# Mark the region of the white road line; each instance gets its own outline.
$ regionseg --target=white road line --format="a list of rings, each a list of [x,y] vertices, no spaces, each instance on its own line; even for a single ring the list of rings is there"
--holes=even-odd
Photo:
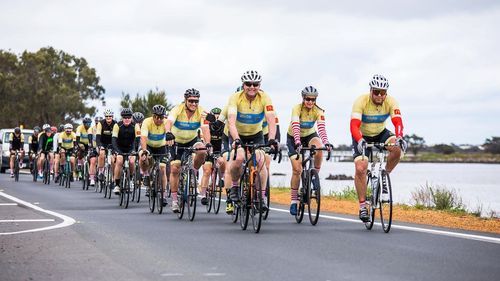
[[[182,276],[185,274],[181,273],[165,273],[161,274],[161,276],[166,277],[178,276]]]
[[[225,273],[204,273],[203,276],[224,276],[227,274]]]
[[[453,237],[465,239],[481,241],[491,243],[500,244],[500,238],[478,235],[448,231],[431,229],[416,227],[407,226],[392,224],[392,228],[400,229],[410,231],[426,233],[438,235],[441,235]],[[356,223],[362,224],[361,220],[334,216],[326,215],[320,215],[321,218]],[[280,209],[276,208],[269,208],[272,210],[282,212],[289,213],[289,210]],[[376,223],[374,224],[380,225],[380,223]]]
[[[63,220],[62,222],[56,225],[45,227],[14,232],[0,233],[0,235],[8,235],[24,233],[36,232],[54,229],[65,227],[69,226],[75,223],[75,220],[72,218],[52,211],[46,210],[27,202],[13,196],[7,194],[3,192],[0,192],[0,196],[2,196],[8,199],[17,203],[33,209],[37,211],[45,213]]]
[[[20,222],[52,222],[56,220],[52,219],[17,219],[18,220],[14,219],[10,220],[0,220],[0,223]]]
[[[19,204],[15,203],[0,203],[0,206],[16,206]]]

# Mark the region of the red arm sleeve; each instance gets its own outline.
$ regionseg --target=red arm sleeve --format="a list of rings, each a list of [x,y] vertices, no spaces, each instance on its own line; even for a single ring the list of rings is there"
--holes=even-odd
[[[361,140],[362,136],[360,129],[361,124],[361,120],[357,119],[351,119],[350,124],[350,129],[352,137],[358,142]]]
[[[403,137],[403,125],[402,118],[400,117],[393,117],[391,120],[395,127],[395,133],[396,137]]]

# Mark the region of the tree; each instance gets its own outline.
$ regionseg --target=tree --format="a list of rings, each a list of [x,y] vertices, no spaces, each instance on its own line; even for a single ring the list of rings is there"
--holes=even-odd
[[[129,94],[122,93],[122,99],[120,103],[122,108],[129,107],[135,112],[141,112],[147,117],[152,115],[152,107],[157,104],[165,105],[167,111],[169,111],[173,108],[172,104],[168,102],[165,91],[156,89],[155,91],[149,90],[144,96],[140,96],[138,92],[133,100],[132,100]]]
[[[450,145],[444,144],[438,144],[433,147],[435,152],[445,154],[453,154],[455,151],[454,147]]]
[[[0,127],[12,127],[21,124],[27,127],[49,123],[72,122],[76,119],[80,119],[86,115],[95,115],[95,107],[86,105],[88,101],[95,100],[104,101],[105,90],[99,83],[100,79],[97,75],[95,69],[90,67],[84,58],[79,58],[61,51],[56,50],[51,47],[41,49],[34,53],[24,51],[20,56],[0,50],[0,92],[4,102],[0,104],[0,109],[3,115],[0,121]]]
[[[485,147],[485,151],[491,153],[496,154],[500,154],[500,137],[492,137],[491,139],[487,138],[483,146]]]
[[[425,142],[424,138],[414,134],[412,135],[405,135],[404,138],[408,143],[409,144],[409,148],[415,156],[418,152],[419,151],[424,147],[425,143]]]

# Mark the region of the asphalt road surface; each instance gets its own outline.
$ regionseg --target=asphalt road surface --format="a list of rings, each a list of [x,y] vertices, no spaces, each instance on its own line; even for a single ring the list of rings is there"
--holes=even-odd
[[[316,226],[311,226],[306,217],[300,225],[288,213],[287,206],[274,206],[258,235],[250,228],[244,232],[225,215],[222,204],[219,215],[207,214],[204,206],[198,205],[195,221],[180,220],[168,208],[162,215],[149,213],[146,197],[142,197],[140,203],[131,203],[128,209],[119,208],[117,196],[109,200],[97,193],[82,190],[80,183],[74,183],[70,190],[53,184],[49,186],[32,182],[29,175],[22,175],[17,183],[6,174],[0,174],[0,280],[253,280],[455,280],[500,280],[500,236],[488,234],[396,223],[389,234],[384,233],[378,224],[370,232],[354,217],[331,214],[321,218]]]

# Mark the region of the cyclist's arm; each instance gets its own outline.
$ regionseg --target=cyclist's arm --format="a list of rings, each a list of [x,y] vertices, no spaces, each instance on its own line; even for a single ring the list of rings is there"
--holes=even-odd
[[[325,120],[324,111],[320,110],[316,121],[317,123],[317,125],[318,133],[323,143],[324,144],[325,144],[329,143],[328,138],[326,131]]]
[[[268,124],[269,131],[268,135],[268,139],[276,139],[276,116],[274,110],[270,97],[267,94],[263,96],[263,103],[265,116]]]
[[[201,127],[202,136],[203,136],[204,143],[210,143],[211,141],[211,136],[209,126],[208,124],[203,124]]]
[[[363,103],[361,102],[363,97],[364,96],[360,96],[354,103],[352,109],[350,124],[350,131],[353,138],[358,142],[363,138],[362,134],[360,129],[362,121]]]
[[[122,152],[119,147],[117,141],[119,133],[119,129],[120,129],[118,124],[114,124],[112,132],[112,146],[114,151],[120,154],[122,153]]]
[[[97,124],[96,131],[96,143],[98,147],[102,146],[101,139],[102,130],[102,126],[100,122]]]
[[[395,100],[391,98],[392,105],[390,110],[391,120],[395,128],[395,134],[397,138],[403,137],[403,128],[404,128],[400,109],[398,105]]]
[[[13,133],[10,133],[9,138],[9,150],[12,150],[12,145],[13,147],[12,143],[13,145]]]

